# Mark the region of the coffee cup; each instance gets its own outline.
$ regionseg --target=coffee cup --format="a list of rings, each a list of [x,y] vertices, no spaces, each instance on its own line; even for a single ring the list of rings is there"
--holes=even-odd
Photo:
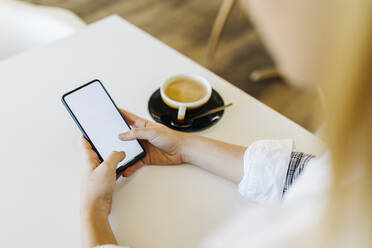
[[[176,75],[169,78],[163,83],[160,89],[161,98],[166,105],[179,111],[177,116],[178,120],[182,120],[185,118],[186,110],[189,109],[195,109],[201,107],[208,102],[211,96],[212,92],[212,88],[208,80],[198,75],[190,74],[179,74],[181,75]]]

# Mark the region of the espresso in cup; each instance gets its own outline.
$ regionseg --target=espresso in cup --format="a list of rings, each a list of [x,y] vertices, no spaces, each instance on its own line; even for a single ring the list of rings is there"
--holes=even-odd
[[[204,78],[200,76],[191,74],[185,74],[181,75],[174,76],[165,81],[161,87],[160,91],[163,102],[167,105],[172,108],[178,109],[178,120],[183,120],[187,109],[193,109],[198,108],[204,105],[208,101],[211,96],[212,90],[210,83]]]
[[[198,101],[202,99],[207,93],[207,91],[204,85],[200,83],[189,78],[179,78],[168,84],[164,90],[166,95],[167,96],[171,99],[178,102],[189,103]]]

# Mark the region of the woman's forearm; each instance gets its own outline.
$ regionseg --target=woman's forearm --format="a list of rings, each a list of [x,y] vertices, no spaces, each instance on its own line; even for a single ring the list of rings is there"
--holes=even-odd
[[[236,183],[240,182],[243,176],[243,158],[246,147],[231,144],[195,135],[185,134],[181,147],[182,158],[185,163],[189,163],[197,166],[219,176],[223,177]]]
[[[95,213],[90,211],[86,211],[81,213],[81,217],[82,247],[85,248],[91,248],[99,245],[110,244],[117,244],[117,242],[110,226],[109,221],[107,216]]]

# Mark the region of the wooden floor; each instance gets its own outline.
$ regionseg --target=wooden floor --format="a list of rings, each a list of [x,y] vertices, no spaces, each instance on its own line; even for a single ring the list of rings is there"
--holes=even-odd
[[[205,56],[208,39],[216,15],[222,1],[218,0],[95,0],[23,0],[29,2],[45,5],[63,7],[71,10],[88,23],[92,22],[113,14],[118,14],[124,18],[192,59],[205,66]],[[319,121],[315,114],[319,101],[317,94],[293,88],[277,79],[258,83],[250,82],[249,75],[253,69],[274,65],[272,61],[262,45],[252,26],[242,12],[239,5],[236,4],[225,28],[218,51],[213,62],[208,68],[258,99],[311,131],[316,131]]]

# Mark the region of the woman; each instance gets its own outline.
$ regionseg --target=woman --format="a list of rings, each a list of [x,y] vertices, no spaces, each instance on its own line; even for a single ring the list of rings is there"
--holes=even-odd
[[[119,135],[121,140],[142,139],[148,154],[145,158],[124,172],[124,176],[129,176],[145,164],[177,164],[186,162],[200,167],[239,184],[239,191],[245,197],[258,202],[271,203],[239,217],[206,239],[203,247],[372,247],[372,169],[372,71],[370,67],[372,63],[372,14],[372,1],[320,1],[265,1],[251,0],[246,2],[255,23],[281,70],[295,83],[320,82],[325,90],[327,104],[325,112],[330,153],[317,158],[302,153],[294,152],[292,142],[287,140],[256,141],[247,148],[229,144],[193,135],[176,132],[156,123],[150,122],[125,111],[123,113],[133,126],[133,130]],[[111,205],[111,200],[116,178],[115,167],[126,155],[122,152],[115,152],[101,165],[87,142],[83,139],[85,159],[82,178],[81,209],[81,221],[84,247],[92,247],[106,244],[117,245],[108,221]],[[321,183],[314,184],[314,178]]]

